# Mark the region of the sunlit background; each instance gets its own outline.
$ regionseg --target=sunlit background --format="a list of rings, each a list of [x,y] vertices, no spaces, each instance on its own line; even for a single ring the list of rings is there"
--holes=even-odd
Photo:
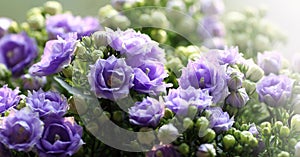
[[[278,50],[288,59],[292,59],[294,54],[300,53],[300,39],[299,41],[300,33],[300,0],[289,0],[283,1],[275,0],[224,0],[225,2],[227,11],[240,10],[247,6],[251,6],[258,7],[263,5],[268,8],[268,13],[267,18],[279,27],[287,36],[287,42],[285,46],[274,47]],[[29,9],[35,6],[39,6],[43,4],[46,0],[1,0],[0,5],[0,16],[4,16],[9,17],[19,22],[24,21],[26,15],[24,13]],[[92,15],[96,16],[99,8],[104,5],[110,3],[110,0],[57,0],[61,2],[65,10],[69,10],[76,14],[84,16],[85,15]]]

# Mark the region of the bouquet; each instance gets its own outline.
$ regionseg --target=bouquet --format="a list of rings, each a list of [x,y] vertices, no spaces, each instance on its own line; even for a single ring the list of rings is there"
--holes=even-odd
[[[61,4],[55,1],[48,1],[42,6],[28,10],[26,22],[18,23],[9,18],[0,18],[0,110],[1,114],[0,133],[0,156],[76,157],[121,156],[171,157],[248,156],[276,156],[281,157],[300,156],[300,73],[280,53],[272,49],[275,44],[284,42],[284,38],[280,31],[271,23],[264,19],[265,13],[263,9],[248,8],[241,12],[224,13],[225,6],[221,0],[165,0],[161,1],[123,0],[113,0],[111,4],[101,7],[97,17],[80,17],[62,9]]]

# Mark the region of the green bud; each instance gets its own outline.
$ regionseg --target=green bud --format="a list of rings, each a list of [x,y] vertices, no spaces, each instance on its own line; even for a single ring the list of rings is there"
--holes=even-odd
[[[28,10],[26,15],[27,17],[28,18],[32,16],[38,15],[42,15],[42,9],[38,7],[34,7],[32,8],[29,10]]]
[[[271,128],[271,123],[269,122],[264,122],[260,124],[261,129],[262,128],[266,128],[265,127]]]
[[[195,21],[190,19],[191,18],[183,18],[178,22],[180,23],[176,24],[176,32],[180,32],[178,33],[183,34],[185,35],[193,33],[196,29],[196,25]]]
[[[254,60],[250,60],[248,64],[248,69],[245,76],[246,76],[246,78],[254,82],[256,82],[260,80],[264,75],[264,71],[257,65],[252,61]]]
[[[106,32],[102,31],[98,31],[92,34],[92,38],[96,47],[98,47],[98,48],[102,46],[106,46],[108,45],[107,40],[107,36]]]
[[[280,137],[286,138],[287,137],[290,135],[290,129],[286,126],[282,126],[279,133]]]
[[[154,23],[156,27],[163,28],[167,28],[169,24],[169,22],[166,17],[165,14],[159,11],[153,11],[151,14],[151,20],[153,25]]]
[[[266,128],[262,128],[262,134],[265,136],[269,136],[271,133],[271,129],[268,127],[264,127]]]
[[[161,29],[157,30],[152,30],[150,34],[152,38],[153,39],[158,42],[161,43],[165,43],[167,40],[167,36],[168,38],[166,31],[165,31]]]
[[[243,151],[243,147],[239,144],[233,149],[238,153],[241,153]]]
[[[201,117],[197,119],[196,124],[196,128],[199,129],[199,137],[203,137],[205,135],[204,133],[208,128],[210,123],[208,119],[205,117]]]
[[[100,107],[95,107],[93,110],[93,112],[94,116],[98,116],[96,117],[101,116],[102,112],[103,112],[102,109],[98,108]]]
[[[16,33],[20,31],[18,30],[20,30],[17,22],[13,21],[13,23],[12,21],[8,29],[9,32]]]
[[[216,136],[216,135],[215,131],[209,128],[209,129],[206,130],[206,133],[204,137],[203,136],[203,140],[207,142],[208,143],[212,142],[215,138]],[[199,137],[201,137],[200,135]]]
[[[59,2],[55,1],[46,1],[48,2],[44,3],[44,11],[49,14],[52,15],[58,14],[62,12],[63,8],[62,10],[62,6]]]
[[[6,65],[5,65],[1,63],[0,64],[0,80],[3,80],[10,77],[11,75],[11,71],[7,69]]]
[[[284,124],[280,121],[276,121],[274,125],[274,126],[277,132],[278,131],[279,132],[281,128],[283,125]]]
[[[98,12],[98,17],[99,15],[100,20],[105,20],[106,18],[110,18],[119,14],[118,11],[116,11],[111,5],[107,5],[105,6],[100,8]]]
[[[241,137],[241,131],[239,130],[235,130],[233,134],[235,138],[239,140]]]
[[[227,136],[224,136],[222,142],[223,142],[223,146],[224,146],[226,150],[227,148],[227,150],[231,148],[235,145],[236,141],[234,137],[235,136],[229,135],[225,135]]]
[[[72,78],[73,69],[71,65],[68,66],[62,70],[62,72],[66,78]]]
[[[149,128],[142,128],[138,131],[140,131],[137,136],[137,138],[140,143],[150,145],[155,139],[156,138],[153,132],[152,133],[153,129]]]
[[[86,126],[87,130],[92,133],[94,133],[92,134],[98,133],[99,129],[98,124],[94,122],[89,122]]]
[[[293,131],[300,132],[300,114],[297,114],[293,116],[291,120],[291,127]]]
[[[164,114],[164,118],[169,119],[171,119],[174,115],[172,111],[168,108],[166,108]]]
[[[252,95],[256,90],[256,84],[253,82],[249,80],[243,80],[242,84],[242,88],[243,86],[245,88],[247,93],[250,95]]]
[[[75,97],[71,97],[73,98],[69,100],[70,106],[70,110],[76,113],[76,112],[80,115],[85,114],[87,112],[88,108],[88,106],[86,102],[82,97],[77,96]]]
[[[187,117],[183,119],[183,125],[184,129],[189,129],[193,128],[194,123],[193,122],[189,117]]]
[[[180,70],[184,67],[181,60],[180,59],[176,57],[172,57],[171,59],[167,61],[166,66],[169,70],[170,68],[170,71],[175,73],[177,76],[180,76],[180,72],[181,74]]]
[[[141,14],[139,18],[139,21],[142,26],[149,26],[151,23],[151,16],[147,14]]]
[[[85,37],[82,38],[82,42],[84,46],[89,47],[93,46],[92,45],[92,41],[90,37],[85,36]]]
[[[130,20],[125,16],[123,15],[118,15],[114,16],[110,19],[108,20],[111,20],[110,23],[113,28],[119,28],[123,30],[128,28],[131,24]]]
[[[248,142],[251,147],[256,147],[258,144],[258,140],[254,137],[252,138],[250,138],[249,142]]]
[[[28,31],[30,31],[30,27],[28,23],[26,22],[24,22],[20,24],[20,27],[22,31],[30,32]]]
[[[188,154],[190,150],[189,151],[189,147],[186,143],[182,143],[179,147],[179,152],[184,155],[188,155]]]
[[[249,144],[250,140],[250,139],[254,138],[251,132],[247,131],[242,131],[240,135],[241,143],[248,144]]]
[[[114,121],[118,122],[122,122],[123,120],[123,115],[122,111],[115,111],[114,110],[113,115],[112,117]]]
[[[94,60],[95,61],[99,59],[104,57],[104,55],[102,51],[100,50],[94,50],[91,55]]]
[[[289,145],[290,147],[294,147],[297,143],[298,142],[297,139],[293,138],[292,138],[290,139],[289,140]]]
[[[40,29],[44,27],[45,23],[45,21],[44,17],[40,14],[35,14],[37,15],[33,15],[29,17],[28,17],[27,21],[30,27],[34,30]]]
[[[194,118],[196,115],[198,111],[198,108],[195,106],[189,106],[188,111],[188,116],[192,118]]]
[[[245,131],[249,130],[249,126],[246,124],[242,124],[241,128],[240,129],[244,131]]]
[[[289,153],[285,151],[281,151],[277,156],[278,157],[290,157],[290,154]]]

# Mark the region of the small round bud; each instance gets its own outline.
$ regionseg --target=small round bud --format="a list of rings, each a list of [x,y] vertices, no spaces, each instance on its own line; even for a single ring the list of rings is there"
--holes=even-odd
[[[17,22],[13,21],[12,21],[8,29],[9,32],[15,33],[19,32],[19,27]]]
[[[254,138],[251,132],[247,131],[242,131],[240,135],[241,143],[248,144],[251,138]]]
[[[52,15],[58,14],[62,12],[63,8],[62,10],[62,6],[59,2],[55,1],[46,1],[48,2],[44,3],[44,11],[49,14]]]
[[[184,129],[189,129],[193,128],[194,124],[192,120],[188,117],[187,117],[183,119],[183,125]]]
[[[208,143],[209,143],[211,142],[215,139],[216,135],[215,131],[209,128],[210,129],[207,129],[205,136],[204,135],[203,140],[207,142]]]
[[[257,65],[253,63],[253,64],[250,65],[246,73],[246,78],[254,82],[256,82],[260,80],[264,75],[264,71]]]
[[[168,108],[166,108],[164,114],[164,118],[169,119],[171,119],[174,115],[172,111]]]
[[[26,15],[27,17],[28,18],[32,16],[38,15],[42,15],[42,9],[38,7],[34,7],[32,8],[29,10],[28,10]]]
[[[290,147],[294,147],[297,143],[298,142],[297,139],[293,138],[292,138],[290,139],[289,140],[289,145]]]
[[[291,120],[291,127],[293,131],[300,132],[300,114],[297,114],[293,116]]]
[[[197,119],[196,124],[196,128],[200,130],[198,131],[204,131],[208,128],[210,123],[208,119],[205,117],[201,117]]]
[[[290,135],[290,129],[286,126],[282,126],[279,133],[280,137],[286,138],[287,137]]]
[[[241,153],[243,151],[243,147],[239,144],[237,146],[236,145],[234,149],[237,153]]]
[[[196,115],[198,111],[198,108],[195,106],[190,106],[188,109],[188,116],[192,118],[194,118]]]
[[[122,122],[123,120],[123,115],[122,111],[115,111],[114,110],[113,115],[112,117],[114,121],[118,122]]]
[[[253,137],[254,138],[250,138],[248,143],[249,143],[250,146],[254,148],[255,147],[258,145],[258,140],[257,139]]]
[[[1,63],[0,64],[0,80],[3,80],[10,77],[11,75],[10,69],[9,71],[6,66],[7,65],[5,65]]]
[[[261,123],[260,127],[263,128],[268,127],[266,128],[271,128],[271,123],[269,122],[264,122],[262,123]]]
[[[151,17],[152,25],[153,23],[156,27],[163,28],[167,28],[169,24],[169,22],[164,13],[163,13],[159,11],[154,11],[151,13]]]
[[[266,128],[262,128],[262,135],[267,136],[269,136],[271,133],[271,129],[268,127],[264,127]]]
[[[281,128],[283,125],[284,124],[280,121],[276,121],[274,125],[274,126],[277,132],[278,131],[279,132]]]
[[[278,157],[290,157],[290,154],[289,153],[285,151],[281,151],[277,156]]]
[[[109,18],[110,22],[110,23],[113,28],[119,28],[123,30],[128,28],[131,24],[130,20],[125,16],[123,15],[115,15],[117,16],[113,16],[110,20]]]
[[[190,150],[189,151],[189,147],[186,143],[182,143],[179,147],[179,152],[184,155],[188,155],[188,154]]]
[[[152,30],[150,34],[153,40],[154,40],[160,43],[165,43],[167,40],[167,36],[168,38],[166,31],[160,29],[158,30]]]
[[[98,31],[94,33],[93,32],[92,37],[93,41],[96,47],[98,47],[98,48],[102,46],[106,46],[108,45],[107,40],[107,36],[106,32],[102,31]]]
[[[143,26],[150,26],[151,24],[151,16],[148,14],[141,14],[139,18],[139,23]]]
[[[234,137],[235,136],[229,135],[225,135],[227,136],[224,136],[222,141],[223,143],[223,147],[224,145],[225,149],[229,149],[233,147],[235,145],[236,141]]]

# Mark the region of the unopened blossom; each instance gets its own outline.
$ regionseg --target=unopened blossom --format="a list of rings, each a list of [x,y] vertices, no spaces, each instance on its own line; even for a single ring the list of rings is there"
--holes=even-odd
[[[216,153],[216,149],[215,149],[213,144],[201,144],[198,149],[198,150],[196,154],[197,157],[213,157],[217,155]]]
[[[226,99],[226,103],[231,105],[232,106],[239,108],[240,108],[244,107],[249,100],[249,97],[245,89],[246,88],[241,88],[239,89],[231,92]]]
[[[47,76],[59,72],[65,67],[70,64],[76,45],[77,40],[77,36],[76,33],[70,33],[64,38],[62,38],[58,36],[58,40],[49,40],[46,44],[44,51],[44,53],[41,58],[40,62],[37,63],[31,66],[30,70],[29,68],[29,73],[33,75],[42,76]]]
[[[11,19],[3,17],[1,17],[0,20],[0,39],[6,34],[8,33],[8,30],[10,26],[13,21]]]
[[[26,75],[22,75],[21,77],[23,85],[23,88],[27,90],[37,90],[43,87],[44,87],[44,86],[47,82],[47,80],[45,76],[39,77],[41,76],[35,76],[28,74],[24,74]]]

